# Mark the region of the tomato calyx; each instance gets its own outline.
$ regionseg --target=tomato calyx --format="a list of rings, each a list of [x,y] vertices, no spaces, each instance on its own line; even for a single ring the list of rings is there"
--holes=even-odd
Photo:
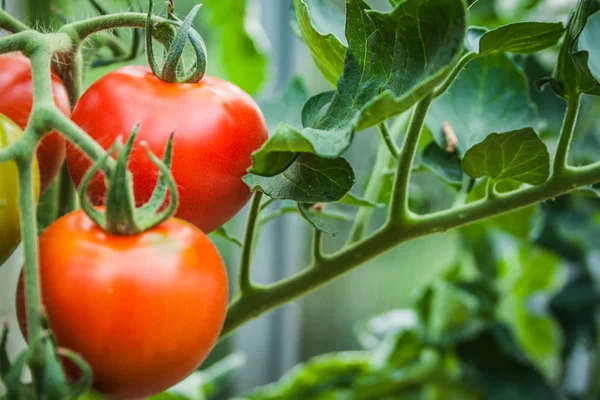
[[[155,26],[152,22],[152,17],[153,1],[149,0],[149,4],[146,25],[146,53],[148,62],[154,74],[163,81],[169,83],[196,83],[202,80],[206,72],[207,66],[206,47],[204,42],[200,35],[192,28],[192,24],[201,6],[200,4],[194,6],[182,23],[174,16],[172,7],[169,10],[169,17],[173,20],[172,23],[165,22]],[[181,63],[184,48],[188,38],[194,49],[196,56],[195,65],[187,72],[184,71],[184,67]],[[154,35],[160,36],[158,39],[165,47],[167,54],[162,68],[159,67],[154,55],[152,43]],[[161,29],[181,24],[174,38],[172,38],[172,32],[168,29]]]
[[[137,123],[124,147],[120,136],[105,155],[96,161],[88,171],[82,180],[79,193],[81,206],[84,212],[98,225],[107,232],[119,235],[136,235],[164,222],[174,214],[178,205],[178,193],[175,182],[170,170],[172,154],[173,131],[167,143],[164,157],[162,161],[152,153],[145,141],[141,143],[152,163],[158,167],[160,171],[157,184],[149,201],[136,209],[131,172],[128,171],[128,165],[133,146],[139,127],[139,123]],[[110,156],[116,152],[116,167],[108,175],[105,213],[94,207],[86,196],[87,189],[91,180],[99,170],[103,167]],[[164,210],[160,211],[168,195],[170,194],[169,204]]]

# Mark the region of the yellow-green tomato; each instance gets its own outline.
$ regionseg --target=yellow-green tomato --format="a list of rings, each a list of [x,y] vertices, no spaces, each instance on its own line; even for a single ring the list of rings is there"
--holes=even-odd
[[[0,164],[0,265],[2,265],[15,249],[21,240],[18,202],[19,186],[17,164],[13,161],[8,161]],[[17,125],[5,116],[0,113],[0,149],[5,148],[19,139],[23,133]],[[39,172],[36,160],[33,167],[33,182],[36,199],[39,193]]]

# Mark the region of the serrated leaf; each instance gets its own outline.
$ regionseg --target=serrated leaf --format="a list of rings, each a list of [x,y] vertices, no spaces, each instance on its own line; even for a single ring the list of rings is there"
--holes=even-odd
[[[260,190],[271,198],[278,199],[287,199],[305,203],[333,202],[342,199],[354,184],[354,173],[348,162],[342,158],[330,160],[320,158],[310,154],[303,154],[284,172],[271,177],[267,177],[251,174],[244,176],[244,181],[253,191]]]
[[[447,144],[443,131],[444,122],[449,123],[458,138],[457,154],[462,157],[469,148],[485,139],[489,133],[510,131],[529,126],[537,127],[539,123],[537,108],[531,100],[525,75],[509,56],[502,54],[494,54],[475,59],[468,64],[447,92],[434,101],[426,118],[426,123],[439,147],[445,148]]]
[[[452,63],[461,50],[465,30],[466,16],[463,2],[458,0],[406,0],[389,13],[372,10],[364,0],[348,0],[347,6],[346,36],[349,44],[345,62],[344,72],[338,83],[338,89],[325,115],[316,127],[322,129],[341,128],[352,122],[360,130],[373,126],[406,110],[443,80]]]
[[[298,209],[303,218],[309,222],[314,228],[322,232],[327,234],[336,235],[338,231],[335,226],[334,226],[323,218],[323,216],[318,212],[313,211],[312,208],[315,204],[302,203],[298,203]]]
[[[344,20],[341,12],[328,0],[294,0],[295,17],[299,31],[310,52],[315,64],[328,82],[335,86],[343,71],[346,51],[346,46],[343,44],[344,36],[328,31],[332,28],[343,33]],[[325,25],[328,29],[322,29]]]
[[[350,192],[348,192],[339,202],[342,204],[359,207],[365,207],[380,208],[384,206],[384,204],[371,201],[360,197]]]
[[[485,55],[497,52],[510,52],[520,54],[532,54],[555,45],[563,35],[564,31],[564,27],[562,23],[539,22],[516,22],[490,30],[477,27],[469,28],[467,35],[467,41],[469,49],[477,52],[481,55]]]
[[[495,133],[490,134],[485,140],[469,149],[463,158],[463,168],[466,173],[473,178],[488,177],[495,181],[510,179],[523,183],[538,185],[543,183],[549,178],[550,157],[546,146],[531,127],[499,134]]]
[[[308,125],[302,130],[293,129],[288,125],[281,125],[265,145],[253,155],[254,164],[250,172],[257,175],[270,176],[282,172],[291,165],[294,156],[303,153],[312,153],[324,158],[336,159],[350,146],[354,131],[368,128],[407,110],[436,86],[445,78],[461,49],[465,26],[465,9],[462,0],[407,0],[391,12],[380,12],[372,10],[363,0],[348,0],[347,6],[346,36],[349,44],[343,73],[336,92],[311,99],[305,108],[303,122]],[[331,101],[328,106],[323,103],[331,95]]]
[[[421,162],[423,166],[447,183],[456,186],[461,185],[463,178],[463,173],[461,161],[457,154],[453,152],[452,153],[442,150],[434,143],[430,143],[424,150]]]

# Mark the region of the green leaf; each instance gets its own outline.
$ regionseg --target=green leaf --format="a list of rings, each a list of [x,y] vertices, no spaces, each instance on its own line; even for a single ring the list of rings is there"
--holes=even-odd
[[[406,0],[389,13],[372,10],[363,0],[348,0],[347,6],[346,36],[349,44],[345,62],[344,72],[338,83],[338,88],[327,111],[316,127],[323,129],[344,128],[350,123],[359,131],[375,125],[407,110],[442,81],[452,66],[453,62],[462,49],[466,19],[464,4],[461,0]]]
[[[531,127],[499,134],[493,133],[487,136],[485,140],[469,149],[463,158],[463,167],[465,172],[474,179],[486,176],[495,181],[510,179],[523,183],[538,185],[543,183],[549,178],[550,157],[546,146]]]
[[[564,27],[562,23],[538,22],[516,22],[488,31],[487,29],[478,27],[470,28],[467,33],[467,39],[468,46],[471,50],[476,51],[481,55],[491,54],[497,52],[510,52],[520,54],[532,54],[553,46],[557,43],[564,33]]]
[[[558,63],[551,78],[542,79],[539,83],[540,86],[549,81],[554,91],[560,96],[565,98],[578,95],[583,93],[587,94],[600,96],[600,84],[593,75],[588,63],[589,55],[588,51],[579,49],[579,40],[588,20],[591,11],[594,4],[593,0],[579,0],[578,5],[571,19],[567,29],[567,33],[562,45],[558,59]]]
[[[221,227],[216,230],[212,232],[212,234],[218,237],[220,237],[234,244],[239,247],[242,247],[242,243],[240,239],[230,234],[224,227]]]
[[[427,116],[426,121],[434,139],[440,148],[445,148],[447,144],[443,131],[443,123],[448,122],[456,134],[458,140],[457,153],[462,157],[468,149],[485,139],[490,132],[505,132],[529,126],[537,127],[539,123],[537,108],[530,98],[527,80],[523,72],[508,55],[494,54],[475,59],[467,65],[447,92],[434,101]]]
[[[301,114],[299,111],[303,105],[309,98],[304,80],[299,76],[295,76],[288,84],[271,96],[259,101],[259,105],[265,117],[269,132],[274,132],[282,121],[284,121],[291,126],[299,129],[302,125]]]
[[[305,107],[303,121],[307,126],[300,131],[288,125],[281,125],[263,147],[253,155],[254,165],[249,172],[264,176],[272,176],[289,168],[295,156],[301,153],[312,153],[324,158],[334,159],[340,156],[349,146],[355,131],[365,129],[375,125],[407,110],[440,83],[448,73],[461,50],[465,27],[465,10],[462,0],[407,0],[391,12],[385,13],[373,10],[362,0],[349,0],[347,4],[347,18],[346,31],[349,47],[346,55],[344,71],[336,92],[312,98]],[[331,96],[329,106],[324,102]]]
[[[343,71],[346,51],[346,46],[342,43],[344,22],[342,14],[329,0],[294,0],[295,17],[300,33],[310,52],[315,64],[328,82],[335,86]],[[334,29],[338,32],[342,33],[337,35],[329,30]]]
[[[552,389],[542,376],[524,356],[522,351],[516,343],[510,331],[504,326],[497,324],[489,328],[482,334],[465,343],[460,344],[457,348],[458,355],[462,361],[476,377],[483,392],[483,397],[487,400],[553,400],[561,397]]]
[[[303,154],[286,171],[272,177],[267,177],[251,174],[244,176],[244,181],[253,191],[260,190],[271,198],[278,199],[287,199],[305,203],[333,202],[342,199],[354,184],[354,173],[347,161],[342,158],[332,160],[322,159],[310,154]]]
[[[588,61],[589,67],[593,76],[596,80],[600,80],[600,50],[598,50],[598,45],[600,42],[600,12],[596,12],[595,14],[591,15],[588,19],[586,26],[582,32],[579,41],[579,49],[581,50],[588,51],[590,56]]]
[[[452,152],[452,153],[442,150],[434,143],[430,143],[424,150],[421,162],[423,166],[447,183],[454,186],[460,186],[463,179],[463,171],[460,159],[456,153]]]
[[[380,208],[384,207],[384,204],[371,201],[360,197],[350,192],[348,192],[339,202],[342,204],[359,207],[363,207]]]
[[[323,233],[330,234],[335,236],[338,232],[335,226],[334,226],[323,218],[324,216],[317,211],[315,211],[311,208],[315,205],[314,204],[302,203],[298,203],[298,209],[303,218],[309,222],[313,227]]]
[[[249,93],[256,93],[267,78],[268,68],[268,54],[269,42],[266,34],[262,29],[258,15],[253,8],[252,2],[247,0],[204,0],[206,8],[210,13],[211,33],[218,35],[214,45],[219,62],[224,68],[227,79],[231,81]]]

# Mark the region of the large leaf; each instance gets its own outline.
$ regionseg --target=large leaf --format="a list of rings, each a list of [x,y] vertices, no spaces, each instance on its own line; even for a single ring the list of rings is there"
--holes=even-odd
[[[321,157],[334,159],[340,156],[350,144],[355,131],[373,126],[407,110],[443,80],[461,50],[465,27],[465,10],[462,0],[407,0],[390,12],[373,11],[363,0],[349,0],[347,4],[346,36],[349,44],[343,74],[340,78],[337,91],[312,98],[305,108],[303,122],[310,124],[300,131],[287,125],[282,125],[262,148],[253,155],[254,163],[251,172],[258,175],[271,176],[284,171],[299,153],[313,153]]]
[[[268,65],[269,42],[266,34],[263,30],[259,20],[259,16],[252,1],[246,0],[204,0],[206,7],[211,13],[211,33],[218,33],[219,39],[214,42],[221,45],[217,49],[218,61],[223,65],[227,78],[249,93],[256,93],[267,77]]]
[[[562,23],[539,22],[518,22],[516,23],[508,24],[492,30],[477,27],[473,28],[469,28],[467,35],[468,40],[466,42],[469,50],[474,51],[481,55],[485,55],[497,52],[510,52],[520,54],[532,54],[555,45],[562,36],[564,32],[564,27]]]
[[[523,183],[538,185],[543,183],[549,178],[550,157],[546,146],[531,127],[499,134],[495,133],[488,135],[484,141],[470,148],[466,153],[463,160],[463,168],[466,173],[473,178],[479,178],[483,176],[487,176],[494,181],[510,179]]]
[[[458,355],[463,362],[471,368],[481,386],[486,400],[551,400],[560,398],[524,355],[507,328],[499,324],[491,327],[478,337],[457,347]]]
[[[260,190],[272,198],[277,199],[286,199],[306,203],[333,202],[342,199],[354,184],[354,174],[348,162],[342,158],[332,160],[322,159],[310,154],[300,156],[286,171],[272,177],[267,177],[251,174],[245,176],[244,181],[253,191]]]
[[[346,39],[343,36],[344,19],[342,13],[328,0],[294,0],[295,17],[300,33],[310,52],[315,64],[328,82],[335,86],[343,71],[346,51],[346,46],[341,41]],[[342,35],[331,32],[330,29],[342,33]]]
[[[448,122],[456,134],[458,141],[457,152],[461,156],[474,145],[482,141],[492,132],[505,132],[529,126],[535,127],[539,124],[537,109],[530,99],[527,81],[523,72],[508,55],[494,54],[473,60],[467,65],[447,92],[434,101],[426,118],[426,122],[438,147],[446,148],[446,141],[443,131],[443,123]]]

